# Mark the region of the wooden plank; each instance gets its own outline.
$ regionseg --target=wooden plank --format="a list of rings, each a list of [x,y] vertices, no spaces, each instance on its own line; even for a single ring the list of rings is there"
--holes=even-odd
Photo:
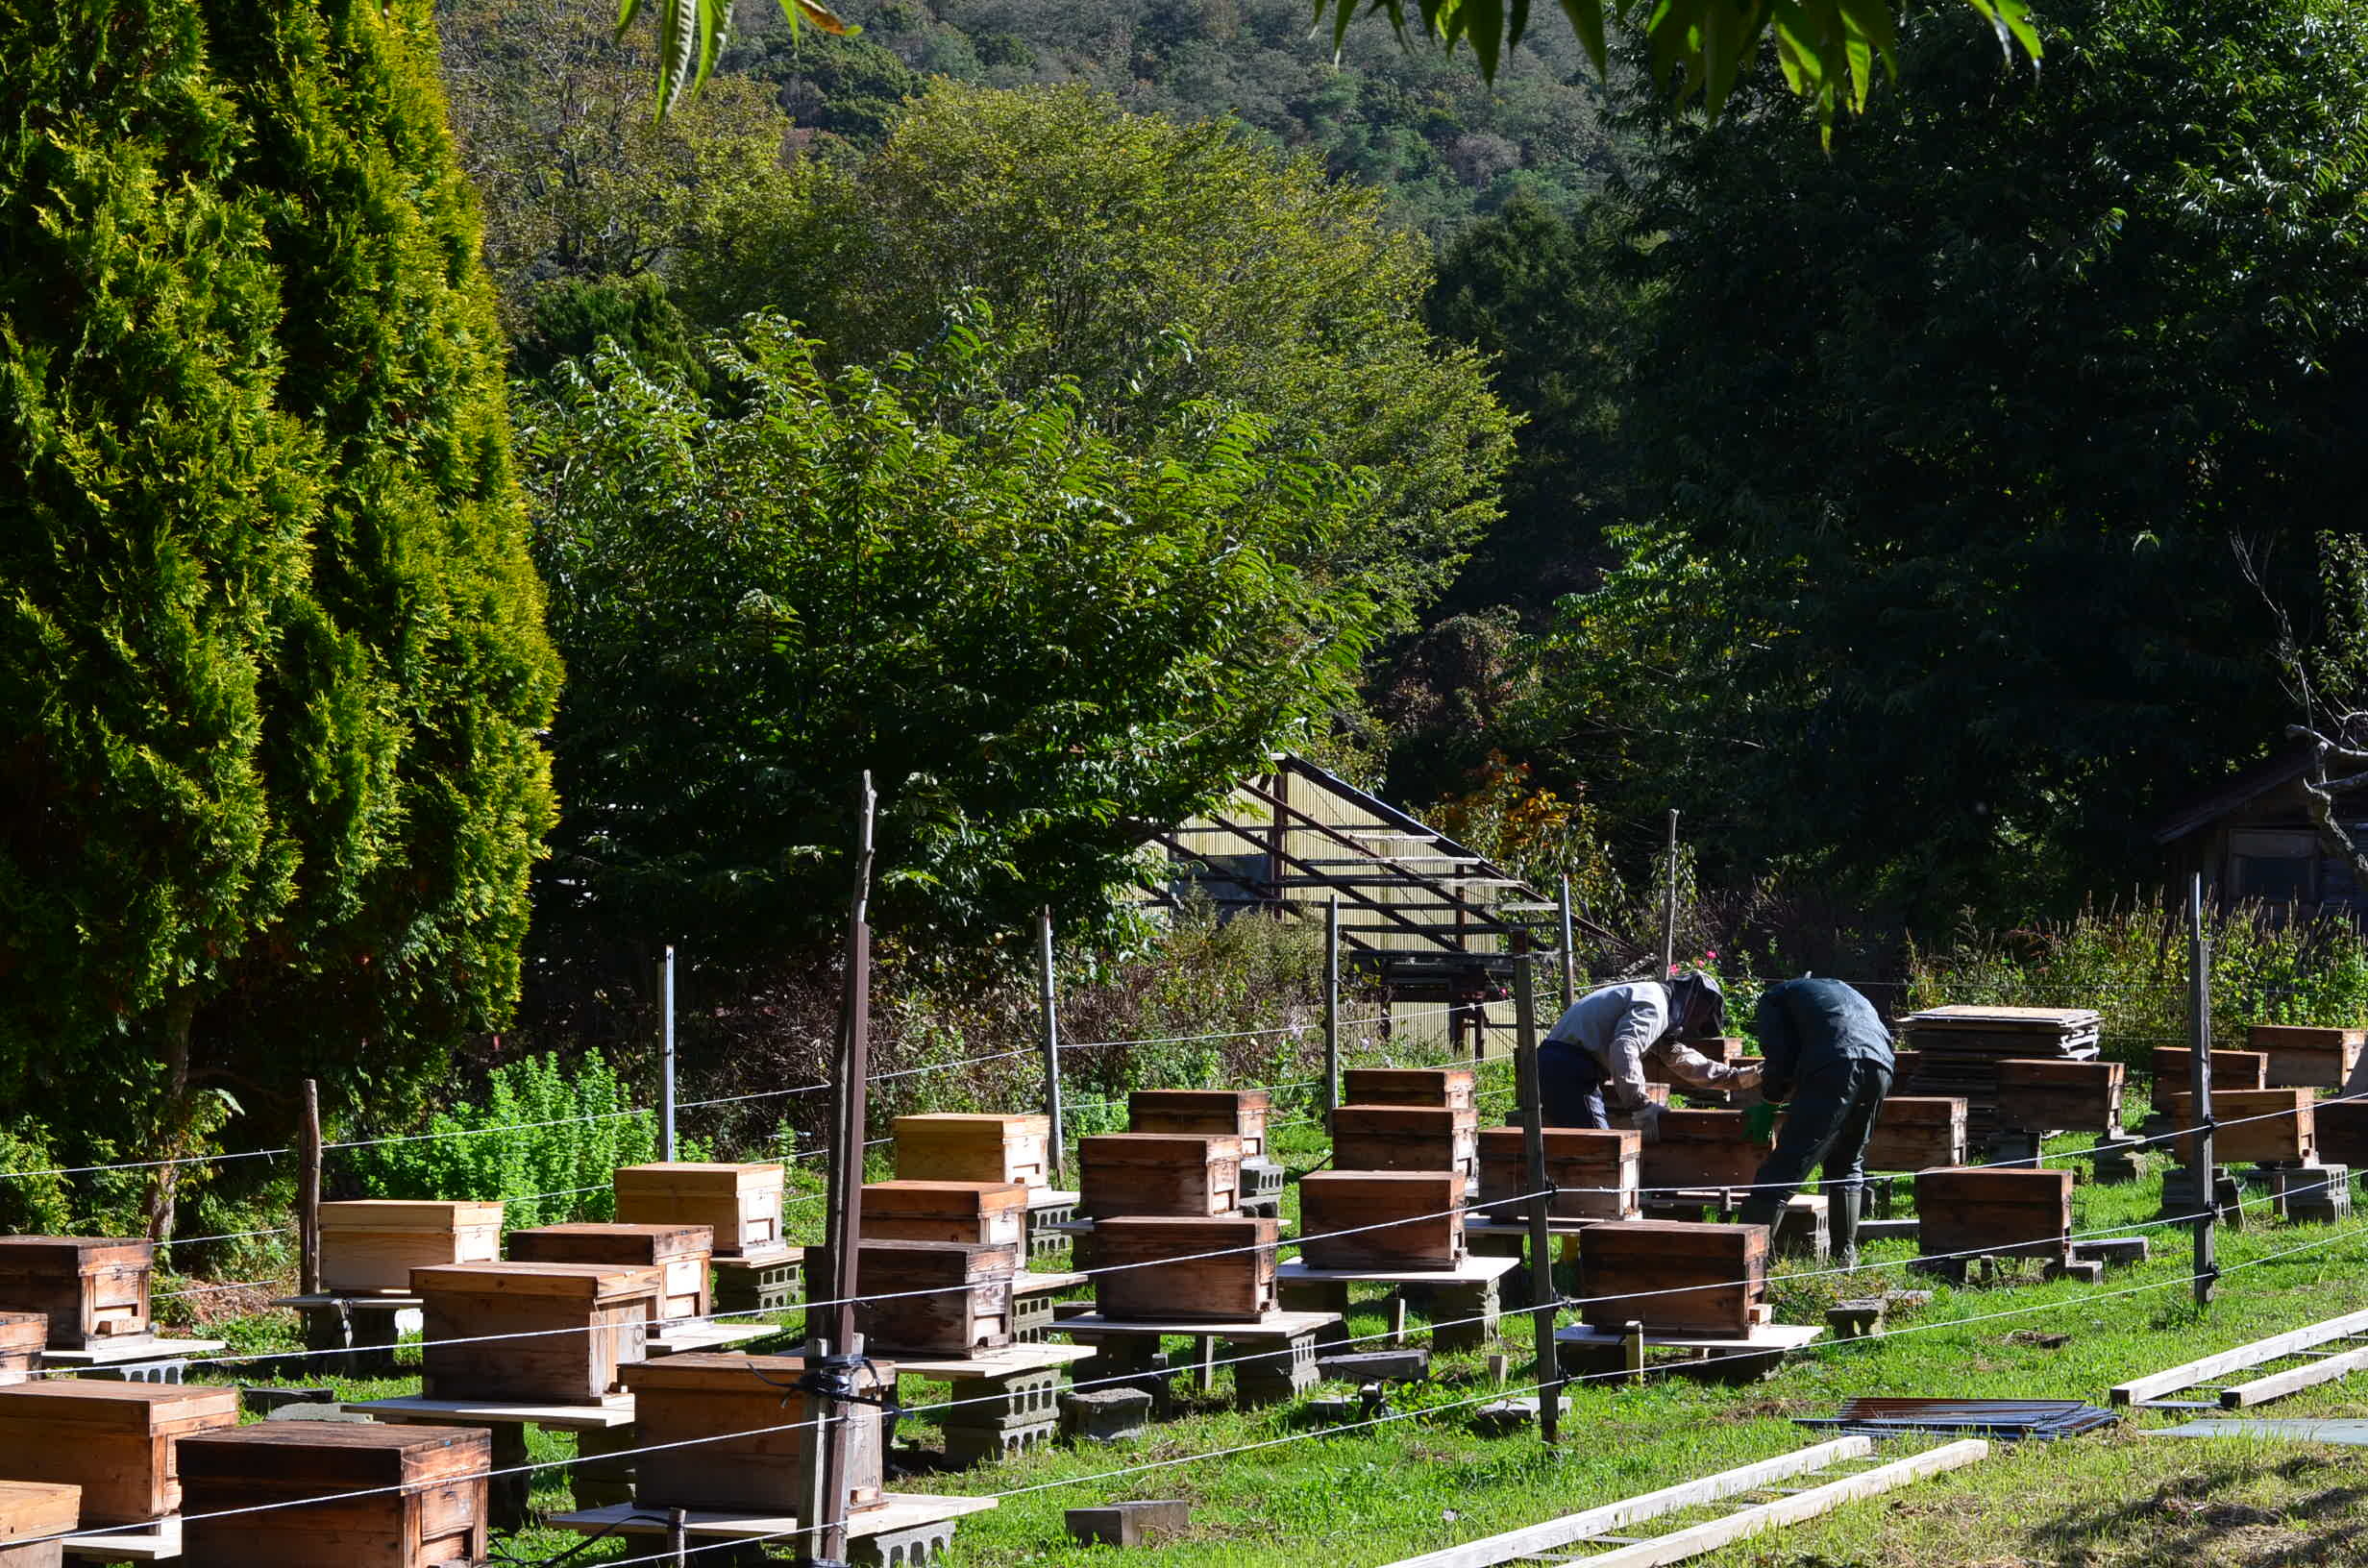
[[[508,1424],[572,1431],[606,1431],[634,1424],[636,1405],[629,1393],[609,1397],[596,1404],[572,1405],[438,1399],[411,1396],[347,1404],[347,1409],[366,1412],[378,1421],[491,1426]]]
[[[883,1507],[851,1514],[845,1527],[851,1539],[908,1530],[992,1509],[998,1506],[997,1498],[886,1494]],[[734,1513],[689,1509],[684,1527],[688,1535],[753,1541],[798,1533],[802,1528],[795,1516]],[[589,1535],[616,1532],[664,1535],[669,1527],[664,1517],[641,1510],[633,1504],[619,1505],[552,1516],[549,1525]]]
[[[1842,1437],[1554,1520],[1398,1561],[1389,1568],[1485,1568],[1576,1543],[1635,1523],[1762,1488],[1770,1482],[1807,1474],[1839,1461],[1862,1457],[1872,1451],[1872,1440],[1862,1435]]]
[[[2115,1385],[2109,1392],[2109,1402],[2117,1408],[2150,1400],[2228,1373],[2258,1365],[2320,1344],[2368,1331],[2368,1309],[2332,1318],[2183,1363]]]
[[[1590,1568],[1657,1568],[1829,1512],[1848,1503],[1882,1494],[1919,1480],[1972,1464],[1986,1457],[1990,1445],[1984,1439],[1962,1439],[1704,1524],[1578,1559]]]
[[[155,1521],[150,1524],[117,1530],[86,1531],[62,1542],[65,1556],[100,1562],[150,1563],[179,1559],[183,1550],[183,1522],[177,1513]]]
[[[2368,1347],[2326,1356],[2310,1364],[2223,1387],[2218,1398],[2222,1409],[2237,1409],[2267,1403],[2311,1386],[2341,1379],[2368,1365]]]

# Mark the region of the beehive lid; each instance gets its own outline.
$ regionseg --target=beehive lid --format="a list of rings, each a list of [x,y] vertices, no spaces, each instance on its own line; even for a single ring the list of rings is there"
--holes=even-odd
[[[38,1345],[45,1340],[48,1316],[43,1313],[7,1311],[0,1313],[0,1345],[28,1342]]]
[[[458,1229],[500,1225],[505,1206],[501,1201],[365,1199],[326,1202],[319,1205],[319,1221],[322,1231],[349,1230],[386,1233],[448,1233]]]
[[[709,1163],[673,1162],[621,1167],[614,1172],[615,1189],[707,1197],[723,1190],[744,1191],[781,1188],[784,1181],[784,1166],[778,1162],[742,1163]]]
[[[173,1422],[220,1418],[235,1421],[238,1410],[238,1392],[234,1387],[102,1381],[51,1379],[0,1387],[0,1417],[141,1432]]]
[[[961,1215],[1026,1209],[1030,1190],[1024,1184],[900,1179],[867,1184],[862,1188],[865,1211],[899,1215]]]
[[[274,1479],[295,1489],[318,1483],[325,1494],[342,1488],[431,1485],[488,1469],[491,1461],[491,1433],[483,1428],[429,1425],[314,1422],[261,1422],[230,1430],[185,1436],[177,1441],[178,1468],[184,1481]]]
[[[663,1274],[656,1268],[624,1264],[513,1262],[440,1264],[411,1270],[413,1290],[579,1300],[592,1304],[659,1292]]]
[[[95,1254],[134,1253],[143,1262],[153,1256],[153,1243],[143,1238],[82,1237],[32,1235],[0,1237],[0,1263],[38,1261],[51,1266],[78,1266],[86,1259],[96,1263],[114,1260],[90,1257]]]
[[[805,1359],[800,1356],[726,1353],[684,1353],[621,1367],[618,1375],[629,1390],[659,1389],[708,1392],[768,1392],[785,1395],[805,1371]]]
[[[1275,1244],[1279,1232],[1279,1221],[1268,1216],[1122,1216],[1097,1220],[1094,1233],[1097,1242],[1174,1242],[1178,1253],[1187,1253],[1203,1244],[1210,1249]]]
[[[74,1529],[79,1523],[81,1487],[77,1484],[11,1481],[0,1481],[0,1544]]]
[[[1079,1140],[1079,1161],[1109,1164],[1140,1164],[1165,1167],[1227,1160],[1240,1161],[1242,1145],[1239,1136],[1216,1134],[1127,1134],[1092,1135]]]
[[[1369,1188],[1376,1186],[1403,1187],[1413,1190],[1427,1187],[1450,1189],[1460,1196],[1464,1188],[1465,1176],[1457,1171],[1410,1171],[1332,1170],[1311,1172],[1300,1179],[1302,1190],[1313,1185],[1320,1190],[1335,1186],[1350,1188]]]
[[[1549,1159],[1595,1158],[1612,1159],[1640,1151],[1642,1136],[1635,1129],[1588,1129],[1548,1127],[1542,1130],[1545,1151]],[[1498,1159],[1526,1153],[1526,1131],[1518,1125],[1482,1129],[1478,1136],[1482,1154]]]
[[[572,1242],[594,1246],[604,1240],[646,1242],[654,1256],[669,1257],[685,1253],[713,1250],[713,1226],[692,1224],[606,1222],[570,1222],[518,1230],[510,1233],[508,1240],[514,1255],[522,1239],[530,1247],[544,1237],[563,1248]]]
[[[1221,1090],[1170,1089],[1134,1090],[1128,1095],[1130,1113],[1148,1111],[1165,1113],[1227,1115],[1245,1113],[1264,1113],[1271,1108],[1271,1092],[1264,1090]]]
[[[1050,1123],[1048,1115],[1019,1114],[1012,1115],[936,1113],[900,1115],[894,1118],[893,1129],[897,1137],[925,1136],[940,1131],[974,1135],[989,1128],[999,1128],[1009,1136],[1049,1136]]]

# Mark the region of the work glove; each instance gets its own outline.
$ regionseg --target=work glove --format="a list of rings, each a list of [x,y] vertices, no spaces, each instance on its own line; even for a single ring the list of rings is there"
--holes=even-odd
[[[1754,1142],[1765,1142],[1770,1140],[1777,1114],[1776,1106],[1764,1102],[1743,1110],[1744,1125],[1747,1140]]]
[[[1634,1109],[1631,1115],[1644,1144],[1659,1142],[1660,1121],[1664,1107],[1647,1100]]]
[[[1747,1059],[1733,1066],[1733,1076],[1728,1087],[1742,1090],[1759,1089],[1764,1068],[1764,1063],[1759,1059]]]

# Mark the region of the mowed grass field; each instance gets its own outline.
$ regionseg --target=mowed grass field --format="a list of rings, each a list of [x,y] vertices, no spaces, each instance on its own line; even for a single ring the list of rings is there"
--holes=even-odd
[[[2263,1202],[2241,1230],[2221,1231],[2219,1299],[2200,1311],[2191,1301],[2188,1232],[2152,1228],[2153,1260],[2109,1272],[2103,1286],[2039,1282],[1953,1290],[1903,1266],[1916,1249],[1897,1240],[1867,1249],[1867,1269],[1845,1282],[1809,1263],[1780,1265],[1773,1295],[1781,1321],[1817,1322],[1835,1298],[1933,1287],[1930,1304],[1892,1320],[1881,1339],[1813,1347],[1761,1383],[1724,1387],[1669,1377],[1566,1388],[1561,1443],[1548,1447],[1534,1431],[1487,1435],[1469,1418],[1499,1388],[1479,1353],[1437,1358],[1432,1384],[1393,1395],[1392,1419],[1335,1433],[1299,1404],[1246,1414],[1230,1409],[1230,1374],[1204,1395],[1181,1379],[1177,1413],[1137,1441],[1107,1447],[1049,1448],[973,1472],[910,1474],[896,1489],[1002,1497],[998,1509],[962,1522],[952,1561],[965,1567],[1130,1560],[1161,1568],[1375,1565],[1673,1483],[1814,1441],[1793,1418],[1826,1413],[1844,1397],[1869,1394],[2104,1399],[2112,1383],[2368,1305],[2368,1221],[2306,1227],[2273,1222]],[[2368,1453],[2316,1445],[2142,1436],[2184,1418],[2145,1414],[2106,1433],[2051,1444],[1998,1445],[1986,1461],[1697,1560],[1806,1568],[1920,1564],[2071,1564],[2155,1568],[2368,1561]],[[1080,1549],[1065,1536],[1063,1509],[1129,1498],[1184,1498],[1194,1506],[1191,1533],[1152,1550]],[[2084,1233],[2145,1224],[2159,1207],[2160,1166],[2137,1184],[2076,1188],[2076,1228]],[[2304,1392],[2258,1414],[2368,1416],[2368,1377]],[[1505,1392],[1522,1393],[1533,1381],[1526,1318],[1507,1318]],[[539,1561],[578,1544],[574,1535],[537,1527],[505,1546],[511,1556]],[[243,1347],[285,1343],[286,1319],[264,1314],[226,1325]],[[605,1539],[574,1560],[593,1563],[646,1554],[651,1546]],[[1278,1140],[1295,1170],[1314,1164],[1322,1151],[1304,1132]],[[563,1469],[537,1477],[538,1509],[568,1507]],[[937,1445],[934,1418],[923,1409],[899,1429],[905,1447]],[[1377,1295],[1350,1317],[1352,1335],[1379,1335],[1386,1327]],[[569,1436],[535,1433],[534,1458],[560,1460],[574,1452]],[[399,1379],[337,1385],[348,1396],[415,1391]],[[916,1409],[946,1398],[946,1386],[906,1381],[903,1397]]]

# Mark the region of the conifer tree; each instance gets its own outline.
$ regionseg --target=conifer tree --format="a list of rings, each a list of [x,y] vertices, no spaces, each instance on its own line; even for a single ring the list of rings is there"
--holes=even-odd
[[[63,8],[0,3],[0,1096],[50,1108],[62,1157],[162,1159],[186,1153],[242,1105],[259,1142],[284,1130],[285,1088],[307,1072],[384,1096],[420,1077],[457,1038],[498,1024],[516,993],[529,869],[553,810],[539,742],[557,685],[511,470],[500,345],[471,203],[446,134],[427,9],[412,0],[68,0]],[[150,1188],[149,1224],[169,1226],[175,1187],[168,1173]]]

